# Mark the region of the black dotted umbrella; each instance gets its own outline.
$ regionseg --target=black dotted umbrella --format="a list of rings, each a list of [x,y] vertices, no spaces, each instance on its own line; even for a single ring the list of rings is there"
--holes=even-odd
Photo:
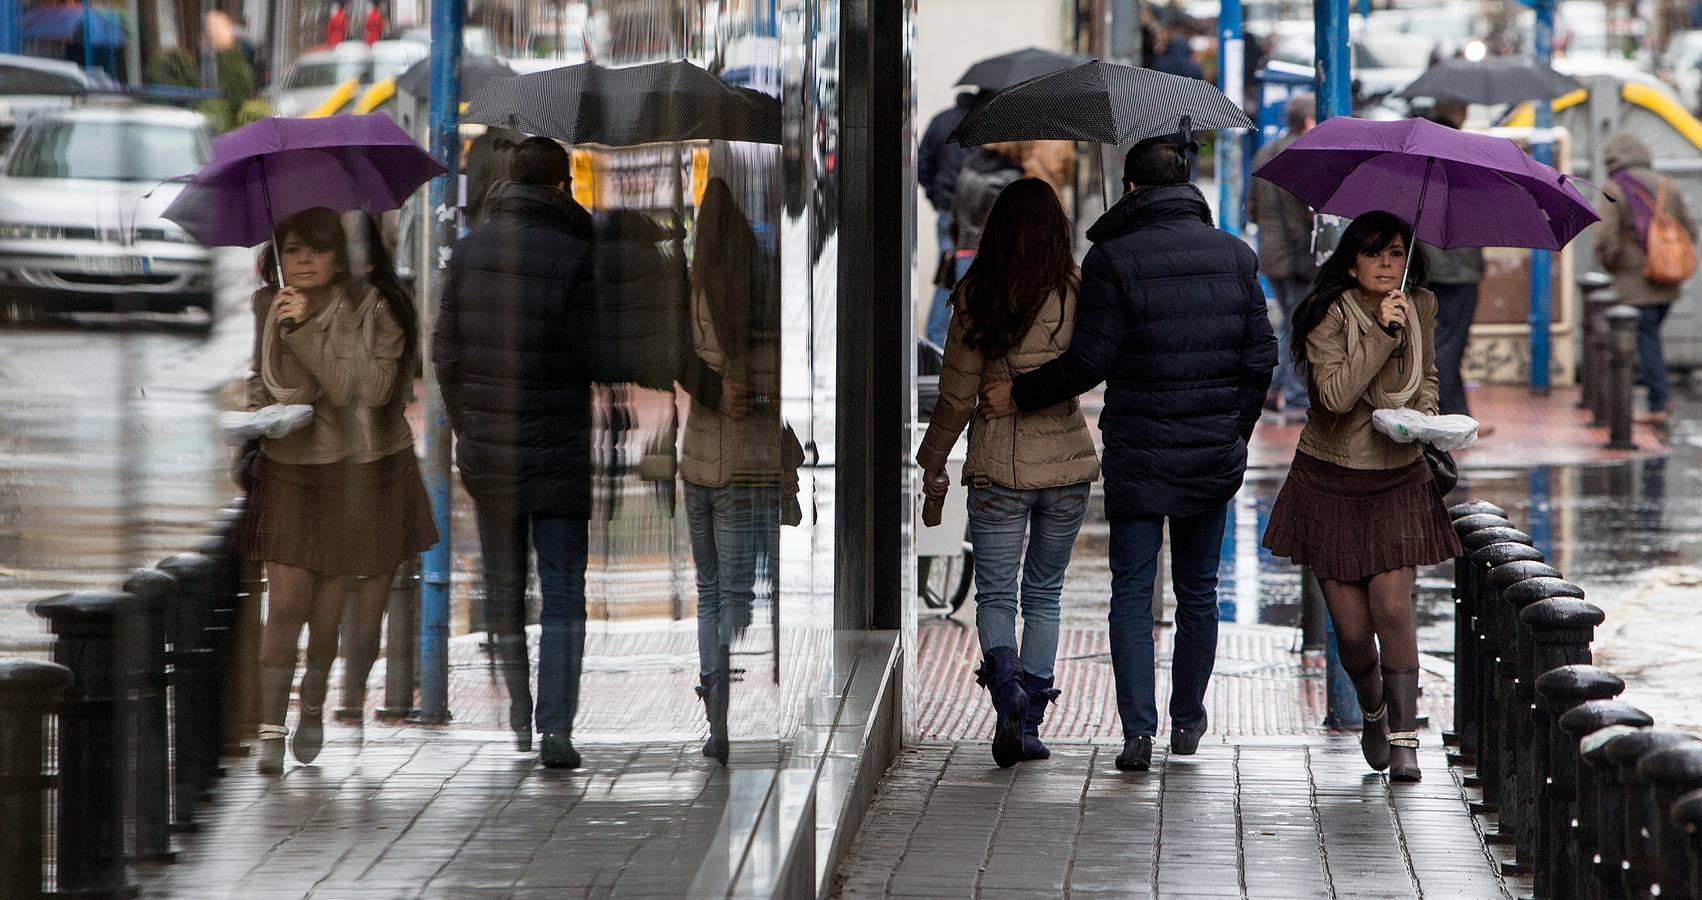
[[[967,146],[1004,141],[1031,140],[1066,140],[1118,145],[1178,132],[1185,116],[1194,130],[1253,127],[1253,123],[1234,101],[1208,82],[1130,66],[1095,61],[1043,76],[1000,90],[969,114],[948,139]]]
[[[1091,58],[1075,54],[1060,53],[1032,47],[980,60],[969,68],[956,84],[994,90],[1001,89],[1030,79],[1089,62]]]
[[[606,68],[588,63],[495,80],[474,96],[462,121],[506,128],[568,142],[622,146],[658,142],[710,139],[776,144],[780,142],[780,110],[778,98],[725,83],[714,75],[684,60],[619,68]]]
[[[1462,59],[1449,59],[1434,65],[1399,94],[1406,98],[1431,98],[1465,103],[1499,105],[1536,100],[1550,100],[1583,87],[1574,79],[1524,58],[1498,57],[1474,62]]]
[[[514,76],[513,70],[502,60],[491,56],[462,56],[459,63],[459,91],[462,97],[470,97],[475,95],[494,79]],[[430,59],[426,58],[413,65],[396,79],[396,90],[422,99],[428,97],[430,82]]]

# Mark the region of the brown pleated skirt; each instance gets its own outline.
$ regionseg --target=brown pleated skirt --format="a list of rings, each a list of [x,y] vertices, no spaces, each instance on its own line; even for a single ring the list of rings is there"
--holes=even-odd
[[[255,466],[255,487],[246,500],[244,519],[237,529],[235,549],[246,558],[299,567],[323,575],[392,576],[401,562],[435,545],[438,537],[413,449],[406,449],[371,462],[304,465],[280,463],[261,454]]]
[[[1297,452],[1289,474],[1274,503],[1262,545],[1274,554],[1310,568],[1318,578],[1356,582],[1386,571],[1445,562],[1462,553],[1460,545],[1429,468],[1423,459],[1394,470],[1357,470],[1343,467]]]

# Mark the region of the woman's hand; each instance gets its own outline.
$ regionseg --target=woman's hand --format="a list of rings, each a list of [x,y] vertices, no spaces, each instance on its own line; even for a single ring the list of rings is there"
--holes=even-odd
[[[923,473],[923,487],[925,496],[931,499],[939,499],[945,497],[950,487],[950,476],[944,469],[933,471],[927,471]]]
[[[276,312],[276,320],[281,324],[298,324],[308,318],[308,302],[307,297],[293,287],[284,287],[277,293]]]
[[[1380,322],[1387,328],[1401,328],[1407,324],[1409,301],[1406,294],[1398,290],[1389,292],[1381,302],[1380,313]]]

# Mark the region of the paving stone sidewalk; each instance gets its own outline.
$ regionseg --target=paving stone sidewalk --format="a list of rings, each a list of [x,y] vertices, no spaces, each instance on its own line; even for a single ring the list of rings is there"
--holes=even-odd
[[[1509,898],[1528,886],[1504,884],[1433,732],[1420,753],[1426,781],[1416,785],[1390,785],[1365,767],[1355,739],[1344,737],[1256,738],[1204,746],[1196,756],[1165,759],[1162,740],[1156,749],[1151,773],[1119,773],[1112,764],[1120,744],[1053,744],[1053,759],[1000,770],[992,765],[988,743],[969,741],[910,747],[884,780],[836,884],[836,896],[847,898],[1135,898],[1168,897],[1287,898]]]

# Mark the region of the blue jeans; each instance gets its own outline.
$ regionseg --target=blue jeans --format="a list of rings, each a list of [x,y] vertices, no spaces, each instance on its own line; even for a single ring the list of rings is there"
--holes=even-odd
[[[949,303],[951,291],[944,288],[936,287],[933,296],[925,329],[925,337],[931,342],[943,348],[946,342],[949,329],[950,314]],[[941,254],[951,253],[953,249],[951,236],[952,216],[949,210],[938,214],[936,223],[938,247]]]
[[[779,489],[773,486],[739,486],[707,487],[686,482],[685,503],[697,580],[697,611],[700,676],[729,668],[728,655],[733,636],[751,624],[759,581],[770,583],[778,560],[779,515]],[[774,600],[771,583],[764,595],[771,604]]]
[[[1439,412],[1445,415],[1460,414],[1469,415],[1470,411],[1461,371],[1464,353],[1468,344],[1470,330],[1479,301],[1479,284],[1433,284],[1429,286],[1437,297],[1438,309],[1434,339],[1434,353],[1439,383]]]
[[[1637,357],[1639,382],[1647,388],[1648,408],[1650,412],[1664,412],[1671,397],[1660,334],[1660,330],[1670,309],[1669,303],[1638,307],[1639,319],[1637,330]]]
[[[1075,541],[1086,512],[1091,487],[1090,483],[1038,490],[1015,490],[996,485],[971,488],[968,504],[969,529],[975,555],[976,625],[983,653],[997,647],[1017,648],[1015,621],[1018,609],[1018,581],[1020,573],[1023,628],[1020,655],[1022,671],[1041,679],[1052,679],[1058,638],[1061,591]]]
[[[1282,320],[1276,331],[1278,342],[1278,358],[1271,385],[1283,395],[1285,407],[1289,410],[1303,410],[1309,408],[1309,397],[1306,384],[1295,369],[1291,354],[1291,332],[1294,311],[1309,290],[1311,285],[1305,280],[1288,277],[1269,279]]]
[[[487,625],[495,635],[523,635],[526,621],[525,593],[528,569],[528,536],[536,554],[541,596],[536,726],[542,732],[571,733],[577,708],[586,634],[585,572],[588,556],[588,520],[546,513],[512,514],[480,507],[476,515],[483,560]]]
[[[1112,572],[1112,591],[1109,618],[1111,652],[1120,717],[1126,738],[1156,735],[1158,721],[1155,696],[1155,659],[1151,602],[1155,584],[1157,557],[1163,541],[1163,517],[1143,517],[1110,521],[1110,565]],[[1217,592],[1219,560],[1228,506],[1201,515],[1169,518],[1173,583],[1177,600],[1170,709],[1173,727],[1198,728],[1205,718],[1204,697],[1215,662],[1217,631]]]

